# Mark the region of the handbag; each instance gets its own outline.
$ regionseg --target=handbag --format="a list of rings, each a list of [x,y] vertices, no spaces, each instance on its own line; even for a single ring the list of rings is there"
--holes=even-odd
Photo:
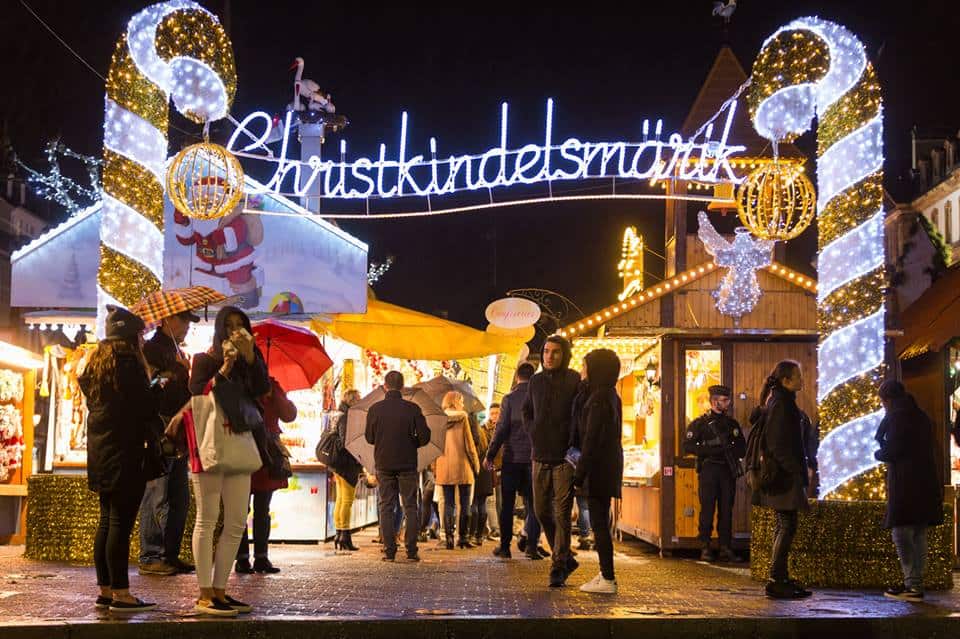
[[[261,468],[262,462],[252,431],[236,432],[226,426],[227,420],[224,412],[213,394],[191,397],[191,418],[187,426],[193,428],[193,439],[196,443],[196,455],[201,472],[207,472],[227,474],[251,474]]]
[[[265,440],[265,446],[269,461],[266,465],[268,474],[271,479],[282,480],[290,478],[293,474],[290,459],[290,452],[282,442],[278,433],[268,433]]]
[[[343,445],[341,440],[335,428],[331,428],[322,436],[315,450],[317,460],[328,466],[333,466],[338,458]]]

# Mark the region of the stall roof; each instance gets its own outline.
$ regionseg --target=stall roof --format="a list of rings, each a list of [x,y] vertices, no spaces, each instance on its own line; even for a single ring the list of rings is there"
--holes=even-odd
[[[665,280],[659,284],[651,286],[631,297],[600,310],[592,314],[587,314],[583,319],[562,328],[559,332],[561,336],[572,338],[588,334],[598,329],[611,320],[649,302],[682,289],[717,269],[715,262],[707,261]],[[817,286],[816,280],[776,262],[772,262],[765,270],[804,290],[815,293]]]
[[[960,266],[954,266],[936,281],[899,316],[903,330],[903,335],[897,337],[895,342],[898,358],[905,359],[915,357],[929,351],[938,351],[953,339],[960,336]]]
[[[489,331],[482,331],[457,323],[374,299],[368,299],[366,314],[335,314],[325,318],[317,318],[311,323],[314,331],[328,334],[384,355],[401,359],[432,360],[463,359],[498,354],[515,354],[533,335],[533,328],[508,334],[499,334]]]

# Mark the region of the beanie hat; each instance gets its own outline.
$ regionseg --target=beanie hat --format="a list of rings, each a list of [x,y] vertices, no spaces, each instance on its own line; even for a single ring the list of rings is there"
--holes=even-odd
[[[137,336],[146,329],[145,322],[125,308],[113,305],[107,305],[106,308],[108,312],[106,320],[105,333],[107,339],[124,339],[129,340],[137,337]]]

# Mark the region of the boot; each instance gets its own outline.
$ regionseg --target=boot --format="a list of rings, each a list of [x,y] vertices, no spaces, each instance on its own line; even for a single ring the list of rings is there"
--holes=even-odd
[[[340,548],[350,551],[357,551],[360,549],[354,545],[352,541],[352,532],[348,530],[343,530],[340,541]]]
[[[337,530],[335,537],[333,541],[335,550],[340,550],[342,546],[342,542],[343,530]]]
[[[447,550],[452,550],[454,547],[454,516],[444,516],[444,523],[445,543]]]
[[[461,549],[470,549],[475,547],[466,536],[461,536],[457,543],[457,547]]]
[[[458,535],[459,539],[457,544],[459,548],[466,549],[475,547],[469,541],[469,513],[461,513],[460,520],[459,518]]]

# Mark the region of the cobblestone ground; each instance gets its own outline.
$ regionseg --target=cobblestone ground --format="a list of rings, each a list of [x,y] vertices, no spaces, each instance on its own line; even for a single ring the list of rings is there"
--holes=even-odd
[[[750,580],[747,568],[705,564],[690,558],[660,559],[651,548],[640,544],[618,544],[616,562],[620,594],[613,597],[581,593],[577,587],[599,572],[594,552],[579,552],[580,567],[564,589],[546,588],[549,561],[532,562],[522,557],[505,562],[492,556],[493,541],[479,549],[447,551],[433,541],[421,546],[421,563],[384,563],[370,533],[354,536],[362,551],[355,553],[334,552],[331,545],[275,545],[270,557],[283,571],[277,575],[232,575],[227,592],[256,606],[254,619],[412,619],[433,617],[542,618],[569,618],[692,617],[726,619],[893,617],[956,617],[960,637],[960,591],[931,593],[922,605],[885,600],[879,592],[819,591],[810,599],[797,602],[772,602],[761,595],[761,584]],[[22,558],[22,547],[0,548],[0,626],[58,624],[65,622],[93,624],[110,616],[94,611],[95,580],[93,567],[33,561]],[[140,577],[131,566],[131,588],[136,595],[161,603],[157,611],[136,616],[138,621],[173,622],[191,619],[196,587],[194,576]]]

